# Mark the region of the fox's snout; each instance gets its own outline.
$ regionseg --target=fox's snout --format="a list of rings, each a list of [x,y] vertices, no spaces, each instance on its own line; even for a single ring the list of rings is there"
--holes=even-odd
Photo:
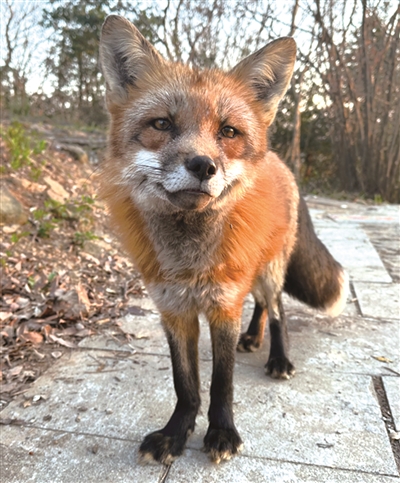
[[[217,172],[217,166],[211,158],[207,156],[196,156],[185,162],[185,166],[189,173],[193,175],[202,182],[202,181],[211,179]]]

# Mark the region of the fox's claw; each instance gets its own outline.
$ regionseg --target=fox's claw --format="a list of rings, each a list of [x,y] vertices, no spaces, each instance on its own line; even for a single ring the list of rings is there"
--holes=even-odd
[[[257,341],[258,337],[254,335],[250,335],[246,333],[242,333],[240,337],[237,347],[238,352],[253,352],[257,351],[260,347],[261,346],[260,342]]]
[[[186,441],[186,438],[175,436],[167,436],[159,431],[147,435],[144,439],[140,447],[139,452],[140,462],[147,463],[156,461],[168,465],[183,453]]]
[[[271,357],[265,366],[266,375],[267,374],[276,379],[290,379],[295,373],[295,369],[292,363],[285,357]]]
[[[210,427],[204,439],[204,451],[210,455],[211,460],[217,464],[224,460],[230,460],[232,456],[240,452],[243,446],[243,443],[236,429],[210,429]]]

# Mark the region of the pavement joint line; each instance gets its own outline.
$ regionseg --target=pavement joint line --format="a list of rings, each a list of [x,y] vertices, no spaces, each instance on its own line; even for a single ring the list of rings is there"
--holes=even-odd
[[[128,360],[130,356],[139,355],[145,356],[164,357],[170,359],[170,355],[164,353],[136,352],[134,353],[129,353],[129,356],[121,358],[115,357],[116,360],[124,361]],[[350,375],[361,376],[374,377],[375,375],[370,373],[360,372],[332,370],[329,374],[335,374]],[[93,351],[104,352],[102,351],[114,352],[114,348],[112,349],[77,347],[79,348],[70,348],[69,351],[79,351],[77,352]],[[258,364],[253,364],[249,362],[239,360],[236,357],[235,364],[240,365],[252,367],[259,369],[261,366]],[[400,373],[388,367],[381,367],[393,373],[393,376],[388,374],[384,377],[395,377],[400,376]],[[207,358],[199,357],[199,361],[204,362],[212,362],[212,358]],[[297,369],[296,374],[312,373],[312,370],[306,370],[302,371],[298,370]],[[96,371],[94,372],[85,372],[92,374],[100,374],[104,372],[113,372],[111,371]],[[128,351],[115,350],[115,352],[119,352],[128,353]],[[376,319],[368,318],[370,320],[380,320]]]
[[[164,465],[164,470],[160,476],[158,483],[165,483],[167,480],[172,464],[172,463],[168,465]]]
[[[333,370],[326,373],[334,375],[348,375],[368,377],[381,377],[369,372],[361,372],[347,371]],[[308,369],[302,370],[296,369],[295,377],[301,374],[318,374],[321,372],[316,369],[312,370]],[[398,378],[400,375],[400,373],[390,368],[386,367],[382,367],[382,369],[386,369],[394,374],[387,374],[385,373],[384,377],[394,378]],[[263,367],[258,364],[252,364],[247,362],[241,361],[236,360],[235,363],[238,364],[255,368],[255,369],[259,369]],[[264,380],[269,380],[275,382],[280,382],[276,379],[272,379],[266,375]],[[282,384],[289,380],[281,380]]]
[[[373,376],[372,378],[375,392],[381,412],[383,420],[391,446],[394,459],[396,463],[400,477],[400,441],[391,438],[391,431],[394,431],[395,425],[393,416],[386,392],[383,382],[382,377],[378,376]]]
[[[137,440],[115,436],[111,436],[103,435],[95,433],[91,433],[79,431],[73,431],[65,429],[54,428],[50,427],[45,427],[38,425],[27,423],[24,421],[18,420],[18,422],[11,421],[7,426],[30,428],[45,431],[49,431],[57,433],[62,433],[71,434],[79,436],[96,437],[94,438],[110,439],[114,440],[139,444],[141,443],[141,440]]]
[[[352,303],[353,301],[355,305],[359,316],[361,317],[363,316],[359,300],[355,291],[354,284],[353,285],[354,281],[352,279],[349,284],[350,288],[350,292],[352,296]]]
[[[136,352],[134,353],[129,353],[129,356],[121,358],[115,357],[116,360],[123,361],[129,360],[129,357],[136,355],[159,357],[164,357],[170,359],[170,355],[164,353]],[[350,375],[361,376],[374,377],[374,374],[362,372],[344,371],[334,370],[329,374],[337,374]],[[92,351],[96,351],[101,352],[106,351],[113,352],[113,349],[91,348],[82,348],[70,348],[71,351],[74,351],[78,349],[78,352]],[[239,360],[237,357],[235,360],[235,364],[240,365],[252,367],[259,369],[261,366],[258,364],[253,364],[249,362]],[[400,373],[388,367],[384,367],[382,368],[394,373],[393,376],[388,374],[388,375],[384,377],[395,377],[400,376]],[[212,358],[199,357],[199,361],[204,362],[212,362]],[[115,372],[113,371],[95,371],[93,372],[86,372],[86,374],[100,374],[106,372]],[[312,373],[312,370],[306,370],[302,371],[298,370],[297,369],[296,374]],[[118,352],[128,353],[130,351],[124,351],[114,350]]]
[[[351,278],[351,283],[355,282],[358,283],[370,283],[382,285],[393,285],[398,284],[398,282],[394,282],[393,280],[389,282],[383,281],[369,281],[357,279]]]
[[[282,463],[286,463],[301,466],[305,466],[315,468],[321,468],[336,471],[343,471],[351,473],[357,473],[374,476],[382,476],[400,479],[400,476],[396,475],[378,472],[374,472],[357,469],[342,467],[338,467],[326,465],[321,465],[300,461],[285,459],[248,455],[241,453],[237,458],[245,458],[250,460],[267,461]],[[10,422],[9,426],[30,428],[45,431],[91,437],[121,441],[131,443],[140,444],[141,441],[133,439],[117,437],[118,436],[108,436],[85,432],[72,431],[54,428],[47,428],[27,423],[19,422],[18,424]],[[166,479],[173,464],[172,462],[167,469],[165,469],[166,476],[164,480],[159,480],[159,483],[165,483]],[[202,449],[187,447],[185,448],[192,450],[190,451],[202,452]]]
[[[321,468],[336,471],[342,471],[352,473],[358,473],[373,476],[382,476],[400,479],[400,476],[396,475],[378,472],[374,472],[357,469],[342,467],[338,467],[320,464],[308,463],[309,462],[290,460],[286,459],[256,456],[240,453],[236,458],[245,458],[250,460],[267,461],[275,462],[280,463],[286,463],[294,465],[311,467],[314,468]],[[187,448],[192,451],[196,451],[200,452],[203,450],[196,448]]]
[[[252,460],[252,459],[260,461],[271,461],[279,463],[286,463],[301,466],[307,466],[313,468],[322,468],[335,471],[345,471],[351,473],[357,473],[374,476],[382,476],[395,478],[400,480],[400,476],[377,472],[343,467],[339,466],[319,465],[302,461],[298,461],[281,458],[275,458],[247,455],[242,453],[237,458],[244,458]],[[142,442],[135,439],[123,438],[116,436],[106,436],[106,435],[74,431],[69,431],[64,429],[50,428],[46,428],[42,426],[37,426],[33,424],[24,424],[24,421],[17,424],[10,423],[10,426],[16,426],[20,427],[38,429],[42,431],[50,431],[56,433],[62,433],[71,434],[79,436],[87,436],[93,438],[97,438],[108,439],[130,443],[140,444]],[[173,463],[167,466],[162,474],[165,475],[164,479],[160,479],[157,483],[166,483],[168,475]],[[196,448],[186,447],[192,451],[200,452],[203,450]]]

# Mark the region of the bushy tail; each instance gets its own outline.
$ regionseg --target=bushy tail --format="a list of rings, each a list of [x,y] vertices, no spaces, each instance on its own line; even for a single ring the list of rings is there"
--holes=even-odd
[[[305,200],[300,198],[298,218],[298,229],[296,246],[290,258],[286,274],[284,289],[288,294],[315,308],[324,309],[330,316],[337,316],[344,308],[349,290],[348,276],[342,267],[333,257],[325,246],[318,238],[315,233]]]

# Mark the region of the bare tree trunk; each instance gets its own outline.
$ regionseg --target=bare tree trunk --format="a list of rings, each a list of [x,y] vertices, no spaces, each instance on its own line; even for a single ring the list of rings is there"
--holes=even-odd
[[[295,101],[294,106],[293,132],[292,139],[286,158],[287,162],[292,166],[295,177],[298,182],[300,181],[301,169],[301,151],[300,147],[301,135],[301,114],[300,110],[301,100],[301,91],[304,74],[307,69],[307,67],[301,71],[297,81],[299,88],[297,94],[295,87],[293,77],[292,86],[293,97]],[[295,0],[292,10],[292,16],[289,36],[293,36],[296,29],[296,16],[299,5],[299,0]]]
[[[300,181],[301,175],[301,144],[300,146],[301,138],[301,109],[300,111],[302,97],[302,93],[301,89],[305,72],[309,69],[306,65],[300,72],[297,82],[299,89],[296,94],[294,84],[292,87],[294,95],[294,103],[293,112],[294,110],[293,129],[292,140],[286,158],[287,162],[292,166],[295,177],[297,181]]]

